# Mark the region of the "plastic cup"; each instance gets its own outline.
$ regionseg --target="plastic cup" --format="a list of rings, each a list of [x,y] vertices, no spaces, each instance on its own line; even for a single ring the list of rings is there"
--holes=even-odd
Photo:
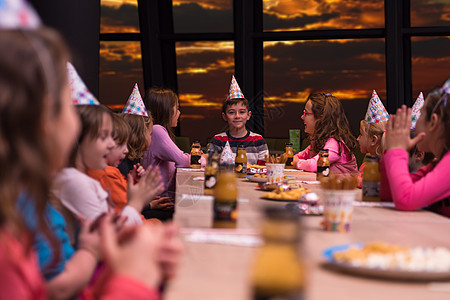
[[[269,183],[283,183],[284,172],[285,164],[276,164],[266,163],[268,184]]]
[[[353,209],[353,201],[355,200],[356,194],[358,191],[357,189],[349,190],[334,190],[324,189],[322,192],[322,200],[324,207],[324,221],[323,223],[325,231],[328,231],[345,233],[349,231],[352,217]]]

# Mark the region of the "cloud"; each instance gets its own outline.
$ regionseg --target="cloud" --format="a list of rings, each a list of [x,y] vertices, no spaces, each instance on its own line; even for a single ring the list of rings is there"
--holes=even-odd
[[[101,5],[101,33],[112,32],[139,32],[139,23],[138,10],[136,5],[124,3],[123,5],[117,6]]]
[[[217,6],[211,5],[211,8],[207,8],[195,3],[182,3],[178,5],[174,5],[173,9],[174,27],[174,31],[178,33],[208,32],[233,32],[233,13],[232,8],[226,9],[222,6]],[[201,23],[199,20],[201,17]]]

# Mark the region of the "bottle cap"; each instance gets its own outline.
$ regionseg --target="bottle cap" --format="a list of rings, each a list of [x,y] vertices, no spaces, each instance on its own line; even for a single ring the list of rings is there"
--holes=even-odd
[[[294,145],[291,143],[286,143],[285,146],[293,147],[292,146]]]

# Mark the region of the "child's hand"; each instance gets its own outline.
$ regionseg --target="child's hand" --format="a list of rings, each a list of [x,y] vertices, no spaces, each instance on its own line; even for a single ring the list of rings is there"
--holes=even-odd
[[[297,166],[299,159],[298,157],[294,155],[292,164],[294,168],[297,168]]]
[[[181,242],[177,236],[178,231],[178,227],[173,223],[168,223],[170,224],[165,224],[164,229],[165,234],[163,238],[163,241],[160,246],[159,252],[159,256],[158,260],[160,264],[162,272],[163,280],[167,280],[175,277],[177,272],[183,250],[183,247]]]
[[[140,163],[136,163],[138,164],[133,165],[133,170],[130,171],[131,176],[132,174],[133,182],[136,183],[140,180],[140,178],[144,175],[146,171],[145,170]]]
[[[387,124],[386,135],[386,149],[388,150],[398,148],[404,149],[408,151],[421,140],[424,138],[425,133],[419,133],[415,138],[411,139],[410,137],[411,115],[411,108],[407,108],[406,105],[402,105],[402,107],[397,109],[396,115],[391,115],[389,119]]]
[[[170,197],[160,197],[156,196],[149,204],[151,209],[168,210],[173,210],[174,206],[174,199]]]
[[[137,183],[132,182],[131,174],[129,174],[127,191],[128,205],[133,207],[139,212],[141,212],[145,204],[147,203],[163,191],[163,184],[161,181],[161,177],[160,172],[158,167],[152,168],[154,167],[150,166],[149,167],[141,178],[141,180]]]
[[[160,249],[165,243],[165,231],[163,225],[159,224],[144,224],[140,226],[132,227],[127,227],[127,233],[117,233],[112,222],[112,215],[108,215],[101,220],[100,227],[101,249],[106,265],[115,273],[131,277],[145,284],[150,287],[155,288],[160,284],[163,273],[161,269],[160,254]]]
[[[78,249],[83,249],[89,252],[98,260],[100,257],[100,236],[98,230],[91,230],[94,222],[90,220],[86,220],[80,217],[78,219],[81,229],[78,238]]]

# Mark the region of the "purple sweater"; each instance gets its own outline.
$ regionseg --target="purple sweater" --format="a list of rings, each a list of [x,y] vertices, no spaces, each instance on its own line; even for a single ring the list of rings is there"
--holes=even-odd
[[[175,197],[175,172],[177,167],[190,167],[190,154],[185,153],[177,147],[170,137],[166,129],[160,125],[153,125],[152,141],[148,150],[144,154],[143,168],[146,168],[150,165],[159,167],[161,172],[162,180],[164,184],[164,191],[160,194],[163,196]],[[202,156],[201,164],[205,167],[206,161]]]

